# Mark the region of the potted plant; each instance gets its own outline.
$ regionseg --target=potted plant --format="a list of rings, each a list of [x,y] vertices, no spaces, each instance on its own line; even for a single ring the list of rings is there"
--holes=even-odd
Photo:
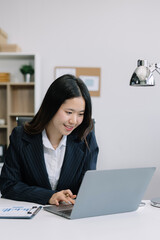
[[[21,73],[24,75],[24,81],[26,82],[30,82],[31,81],[31,77],[34,73],[34,70],[32,66],[30,65],[23,65],[20,69]]]

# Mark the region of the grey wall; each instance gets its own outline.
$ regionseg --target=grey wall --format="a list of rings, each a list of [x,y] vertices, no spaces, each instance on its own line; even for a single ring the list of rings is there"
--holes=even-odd
[[[83,0],[79,1],[75,0],[16,0],[12,1],[8,0],[0,0],[0,27],[8,33],[10,43],[18,43],[25,52],[31,52],[38,53],[40,57],[41,67],[41,98],[42,98],[53,79],[53,70],[55,66],[97,67],[101,67],[101,97],[92,97],[93,107],[93,116],[96,120],[96,134],[100,149],[98,164],[99,169],[136,167],[149,166],[157,166],[157,170],[148,189],[145,198],[160,196],[160,190],[159,186],[160,180],[160,84],[160,76],[155,73],[156,81],[156,86],[151,88],[133,88],[129,87],[129,81],[138,59],[147,59],[151,62],[160,62],[160,34],[159,30],[160,14],[160,2],[155,0],[150,1],[142,0]]]

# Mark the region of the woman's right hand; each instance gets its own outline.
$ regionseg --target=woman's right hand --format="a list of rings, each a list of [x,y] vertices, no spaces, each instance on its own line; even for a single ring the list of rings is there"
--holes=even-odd
[[[75,202],[76,195],[72,195],[74,194],[70,191],[72,190],[66,189],[68,190],[63,190],[53,194],[51,198],[49,200],[49,204],[53,204],[52,205],[54,204],[58,206],[61,201],[65,201],[63,202],[74,204]]]

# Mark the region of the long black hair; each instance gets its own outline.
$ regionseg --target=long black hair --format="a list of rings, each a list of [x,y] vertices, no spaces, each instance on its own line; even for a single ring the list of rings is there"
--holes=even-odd
[[[24,127],[26,133],[31,134],[37,134],[42,132],[47,124],[53,117],[57,112],[60,107],[65,101],[65,100],[73,98],[82,96],[85,101],[85,107],[84,118],[81,124],[73,131],[77,136],[80,140],[86,140],[87,135],[91,131],[93,127],[93,123],[91,118],[92,114],[92,107],[90,95],[88,90],[86,86],[82,80],[72,75],[66,74],[56,79],[49,87],[43,100],[39,110],[32,120],[31,122],[25,124]]]

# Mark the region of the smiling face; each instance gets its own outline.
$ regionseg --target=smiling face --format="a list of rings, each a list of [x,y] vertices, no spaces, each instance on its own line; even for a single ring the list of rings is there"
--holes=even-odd
[[[49,135],[51,133],[58,138],[60,138],[64,135],[68,135],[76,128],[82,123],[84,117],[85,107],[85,102],[83,98],[84,97],[77,97],[75,98],[69,99],[64,102],[60,107],[56,114],[54,116],[49,123],[47,127]]]

